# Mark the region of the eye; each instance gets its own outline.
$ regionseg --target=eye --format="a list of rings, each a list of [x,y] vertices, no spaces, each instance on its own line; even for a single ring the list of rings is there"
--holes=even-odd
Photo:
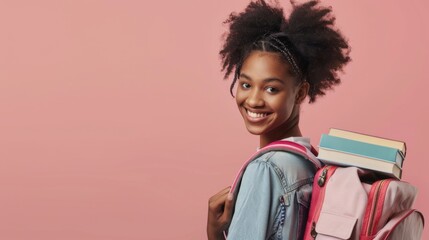
[[[246,83],[241,83],[241,87],[244,89],[249,89],[250,88],[250,84]]]
[[[272,93],[277,93],[278,91],[278,89],[273,87],[268,87],[266,88],[267,92]]]

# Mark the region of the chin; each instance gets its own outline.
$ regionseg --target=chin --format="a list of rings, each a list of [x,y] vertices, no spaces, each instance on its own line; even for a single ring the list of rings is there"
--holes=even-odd
[[[250,134],[255,135],[261,135],[265,133],[266,131],[266,129],[263,129],[258,127],[250,126],[246,126],[247,129]]]

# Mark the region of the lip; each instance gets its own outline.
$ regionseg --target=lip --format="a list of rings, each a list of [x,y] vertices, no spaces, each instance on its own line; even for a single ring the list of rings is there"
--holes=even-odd
[[[248,109],[244,107],[243,108],[244,114],[249,122],[256,123],[261,122],[267,119],[272,113],[270,112],[254,111]],[[267,114],[266,116],[262,117],[251,117],[248,113],[248,111],[255,113],[260,113]]]

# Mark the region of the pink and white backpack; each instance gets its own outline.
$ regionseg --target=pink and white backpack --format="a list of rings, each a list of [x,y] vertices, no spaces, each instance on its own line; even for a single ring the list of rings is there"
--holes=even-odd
[[[314,179],[312,197],[305,233],[304,240],[332,240],[336,239],[371,240],[420,240],[424,224],[423,214],[412,208],[418,190],[409,183],[393,179],[380,179],[374,178],[373,172],[353,167],[326,166],[318,170]]]

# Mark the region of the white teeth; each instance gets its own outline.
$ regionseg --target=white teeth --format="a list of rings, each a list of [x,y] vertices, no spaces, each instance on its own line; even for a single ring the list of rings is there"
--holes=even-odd
[[[247,109],[247,113],[250,117],[255,118],[260,118],[264,117],[268,115],[267,113],[255,113],[248,110]]]

